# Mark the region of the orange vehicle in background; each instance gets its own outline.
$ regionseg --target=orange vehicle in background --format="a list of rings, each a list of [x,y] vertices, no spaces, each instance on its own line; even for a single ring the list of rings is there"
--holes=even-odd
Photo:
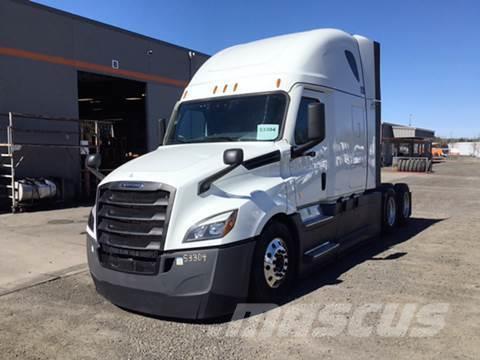
[[[432,147],[432,157],[443,157],[445,156],[442,149],[440,148],[438,148]]]
[[[442,160],[443,160],[447,158],[447,151],[444,150],[446,150],[445,147],[441,147],[441,144],[435,143],[434,144],[433,142],[431,151],[432,153],[432,160],[437,160],[435,161]]]

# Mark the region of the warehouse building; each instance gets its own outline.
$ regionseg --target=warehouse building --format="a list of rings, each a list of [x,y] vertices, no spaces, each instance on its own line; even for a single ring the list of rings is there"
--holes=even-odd
[[[174,45],[34,3],[21,0],[1,0],[0,5],[0,141],[1,164],[3,184],[0,193],[7,197],[12,163],[16,179],[31,178],[54,178],[62,194],[62,200],[79,200],[86,192],[90,192],[91,181],[83,165],[84,154],[94,151],[101,151],[104,161],[102,167],[113,168],[130,159],[156,148],[159,144],[159,119],[169,117],[174,104],[178,100],[190,78],[208,57],[200,52]],[[8,129],[9,121],[13,124],[10,135]],[[14,152],[15,159],[10,159],[9,152]]]
[[[382,162],[383,166],[391,166],[395,157],[422,157],[431,158],[432,141],[435,135],[434,129],[432,130],[384,122],[382,125]]]

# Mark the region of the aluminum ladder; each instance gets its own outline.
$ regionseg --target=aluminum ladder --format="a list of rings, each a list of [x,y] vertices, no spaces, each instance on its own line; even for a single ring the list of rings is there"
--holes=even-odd
[[[7,138],[7,143],[0,143],[0,196],[3,200],[8,199],[6,202],[10,202],[12,212],[15,212],[17,208],[17,202],[18,196],[17,191],[15,188],[15,150],[13,140],[13,115],[10,111],[8,115]]]

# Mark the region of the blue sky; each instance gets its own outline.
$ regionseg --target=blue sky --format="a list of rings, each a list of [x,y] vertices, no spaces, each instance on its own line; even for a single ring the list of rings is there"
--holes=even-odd
[[[382,46],[382,74],[383,120],[408,125],[410,114],[413,126],[435,129],[438,136],[480,136],[480,96],[479,92],[480,74],[480,2],[473,0],[437,1],[428,0],[376,1],[370,0],[356,1],[334,0],[330,1],[238,0],[234,1],[154,0],[37,0],[37,2],[136,32],[210,54],[232,45],[275,35],[324,27],[332,27],[367,36],[380,42]]]

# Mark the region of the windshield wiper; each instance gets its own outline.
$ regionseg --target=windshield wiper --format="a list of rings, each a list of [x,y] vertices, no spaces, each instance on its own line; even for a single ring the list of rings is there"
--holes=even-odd
[[[214,142],[231,141],[237,141],[238,139],[234,137],[222,136],[206,136],[208,137],[195,138],[191,139],[181,138],[177,137],[175,140],[175,143],[187,144],[192,143]]]
[[[204,138],[203,141],[211,141],[209,140],[218,141],[237,141],[237,138],[233,137],[225,136],[208,136]]]

